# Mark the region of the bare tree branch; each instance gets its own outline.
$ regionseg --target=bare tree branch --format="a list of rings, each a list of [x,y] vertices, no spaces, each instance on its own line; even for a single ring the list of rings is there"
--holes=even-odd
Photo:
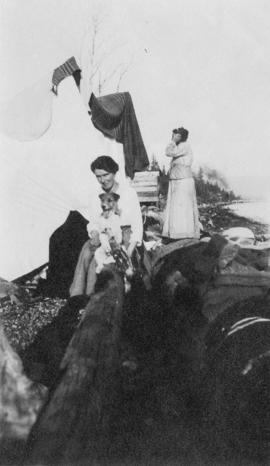
[[[105,75],[105,76],[100,73],[99,80],[99,95],[101,95],[102,88],[103,88],[107,81],[108,81],[118,72],[119,68],[122,65],[117,65],[110,73]]]
[[[121,82],[125,74],[127,74],[127,73],[131,66],[133,61],[133,57],[132,60],[128,63],[122,65],[122,70],[120,71],[118,80],[116,89],[118,93],[120,90],[120,88]]]
[[[90,20],[91,26],[91,37],[89,47],[89,56],[91,72],[89,79],[89,85],[92,89],[96,90],[100,96],[106,85],[114,82],[116,91],[119,92],[120,86],[124,76],[126,75],[131,65],[132,60],[128,62],[121,62],[116,65],[117,56],[117,52],[122,51],[126,43],[122,41],[115,40],[115,36],[110,33],[106,35],[105,26],[107,15],[102,12],[100,8],[96,8],[93,13]]]

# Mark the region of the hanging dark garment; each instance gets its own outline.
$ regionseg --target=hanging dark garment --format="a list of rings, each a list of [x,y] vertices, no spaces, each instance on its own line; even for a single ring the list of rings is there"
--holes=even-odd
[[[79,87],[80,77],[81,70],[80,69],[74,57],[71,57],[64,63],[55,69],[53,73],[52,79],[53,89],[52,89],[55,94],[57,94],[57,88],[61,81],[67,77],[73,75],[74,78],[77,86]]]
[[[123,148],[125,159],[125,167],[126,175],[133,178],[135,172],[144,170],[148,167],[149,162],[146,150],[143,141],[133,105],[132,99],[129,92],[106,95],[98,98],[92,93],[90,98],[89,105],[91,111],[92,121],[95,127],[105,135],[123,144]]]
[[[66,221],[51,235],[49,243],[49,263],[46,287],[47,291],[45,294],[54,297],[61,297],[65,298],[69,296],[69,288],[73,279],[73,277],[79,254],[83,245],[88,240],[88,235],[86,226],[88,222],[78,211],[70,211]]]

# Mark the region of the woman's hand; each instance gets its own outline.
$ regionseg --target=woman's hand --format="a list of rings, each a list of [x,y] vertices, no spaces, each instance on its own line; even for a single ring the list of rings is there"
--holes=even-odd
[[[178,133],[173,133],[172,137],[172,141],[177,145],[180,143],[181,139],[181,135]]]

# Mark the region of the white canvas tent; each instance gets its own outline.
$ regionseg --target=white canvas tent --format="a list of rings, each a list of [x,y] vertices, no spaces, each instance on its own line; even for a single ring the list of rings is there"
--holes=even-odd
[[[120,165],[119,177],[124,179],[124,159],[122,145],[106,138],[94,128],[73,78],[69,76],[59,84],[58,96],[53,96],[52,121],[47,131],[40,138],[30,141],[17,141],[1,134],[0,169],[0,216],[1,220],[0,243],[0,277],[11,280],[29,272],[48,261],[49,238],[53,231],[65,221],[70,210],[77,210],[89,219],[97,201],[96,195],[98,186],[94,176],[90,171],[90,164],[93,159],[102,154],[111,155]]]

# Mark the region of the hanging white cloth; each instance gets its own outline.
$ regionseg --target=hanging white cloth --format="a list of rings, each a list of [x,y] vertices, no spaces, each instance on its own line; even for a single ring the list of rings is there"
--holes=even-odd
[[[8,102],[2,103],[0,109],[0,131],[10,137],[19,141],[31,141],[39,138],[47,131],[51,124],[52,118],[53,92],[51,92],[52,84],[51,79],[53,73],[49,73],[33,85],[16,95],[13,99]]]
[[[98,156],[106,153],[106,142],[104,136],[95,129],[83,104],[78,90],[71,76],[60,83],[58,96],[53,96],[53,112],[51,125],[43,137],[32,141],[22,142],[1,136],[0,164],[0,216],[1,220],[0,241],[0,276],[8,280],[12,280],[30,271],[48,261],[49,237],[66,219],[70,210],[78,210],[88,219],[91,215],[91,204],[97,203],[98,184],[90,169],[90,163]]]

